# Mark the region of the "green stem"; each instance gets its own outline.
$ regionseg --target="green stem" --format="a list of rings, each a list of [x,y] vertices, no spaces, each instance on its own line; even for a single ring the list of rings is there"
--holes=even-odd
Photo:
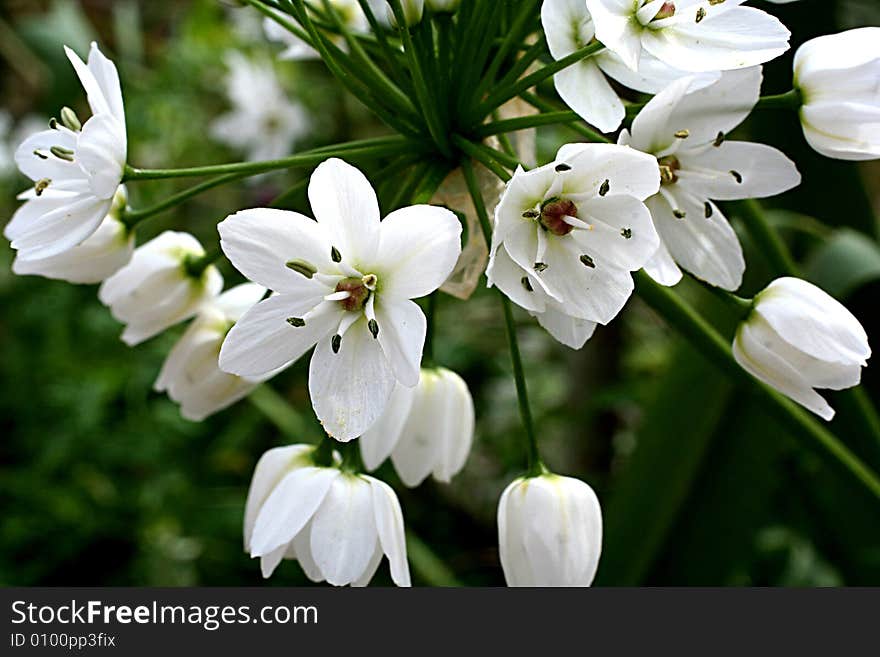
[[[473,131],[473,136],[484,137],[547,125],[573,122],[581,120],[577,114],[571,111],[555,111],[551,112],[495,121],[481,125]]]
[[[760,97],[756,105],[756,109],[776,109],[797,110],[801,107],[803,100],[799,89],[794,89],[781,94]]]
[[[636,290],[640,297],[712,362],[735,380],[755,390],[768,411],[790,431],[792,436],[844,473],[856,479],[868,491],[880,501],[880,478],[832,434],[813,419],[799,406],[774,390],[757,381],[738,365],[728,344],[697,312],[670,289],[655,282],[643,270],[636,273]]]
[[[478,161],[484,166],[491,171],[500,179],[505,182],[510,181],[511,175],[491,156],[491,149],[486,149],[480,144],[471,142],[457,135],[453,135],[452,139],[454,144],[464,153],[468,156]]]
[[[426,313],[427,324],[425,341],[424,346],[424,362],[426,366],[432,366],[436,363],[434,349],[434,339],[436,320],[439,291],[436,290],[428,296]]]
[[[499,89],[488,97],[477,109],[475,113],[476,117],[489,115],[494,109],[560,71],[582,60],[595,54],[604,49],[604,45],[597,41],[590,44],[559,60],[553,62],[519,80],[511,86]]]
[[[753,199],[749,199],[737,203],[735,207],[749,234],[776,273],[781,275],[798,276],[798,267],[781,237],[772,228],[767,220],[759,203]]]
[[[184,264],[187,274],[196,279],[199,279],[207,268],[222,256],[222,252],[218,246],[200,256],[190,256],[185,259]]]
[[[752,309],[754,300],[741,297],[734,294],[700,279],[695,276],[690,276],[713,296],[721,301],[727,307],[732,311],[738,321],[745,320]]]
[[[396,136],[348,142],[349,143],[315,149],[280,159],[257,162],[243,162],[215,165],[210,165],[176,169],[140,169],[126,165],[122,182],[137,180],[148,180],[226,174],[242,174],[243,177],[280,169],[314,166],[333,156],[356,157],[378,157],[397,154],[419,148],[411,140]]]
[[[565,125],[589,141],[603,143],[611,143],[612,140],[581,122],[569,122]],[[519,96],[528,103],[545,113],[560,111],[550,103],[530,92],[523,92]]]
[[[517,394],[519,409],[527,440],[526,444],[528,476],[536,476],[546,471],[540,458],[528,397],[526,382],[510,300],[496,287],[502,304]],[[470,161],[466,159],[461,164],[467,187],[476,211],[486,244],[492,245],[492,231],[485,205]]]
[[[215,187],[246,177],[251,174],[232,173],[213,178],[181,191],[151,206],[145,208],[133,210],[126,207],[120,215],[120,220],[129,230],[146,219],[178,205],[195,196]]]

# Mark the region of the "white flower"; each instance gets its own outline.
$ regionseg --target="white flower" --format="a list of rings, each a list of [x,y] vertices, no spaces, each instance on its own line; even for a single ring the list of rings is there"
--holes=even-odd
[[[112,275],[130,261],[134,247],[134,235],[119,219],[119,213],[126,201],[124,186],[119,186],[112,208],[96,231],[80,244],[58,254],[46,257],[25,259],[19,251],[13,263],[12,271],[19,275],[39,275],[48,278],[83,284],[99,283]],[[64,201],[66,197],[56,198],[54,192],[48,191],[42,195],[28,200],[13,216],[3,234],[12,241],[34,219],[51,211]]]
[[[417,486],[431,473],[437,481],[448,483],[464,466],[473,440],[474,426],[474,404],[466,383],[455,373],[445,368],[422,368],[418,385],[414,388],[397,385],[383,415],[359,438],[359,445],[365,468],[375,470],[389,455],[403,483],[411,487]]]
[[[412,26],[418,23],[422,20],[425,6],[425,0],[401,0],[400,4],[403,11],[405,22],[407,26]],[[391,25],[396,25],[391,2],[388,2],[387,10],[388,20]]]
[[[219,370],[218,359],[221,345],[229,329],[244,313],[262,298],[266,291],[262,286],[249,283],[237,286],[208,301],[169,354],[154,385],[155,391],[167,391],[169,397],[180,404],[182,416],[193,421],[199,421],[247,396],[261,380],[241,378]]]
[[[638,70],[631,70],[617,54],[605,48],[598,53],[567,67],[554,75],[554,84],[561,98],[586,121],[603,132],[612,132],[619,127],[625,115],[625,106],[607,79],[606,75],[633,89],[649,93],[658,93],[674,80],[692,74],[664,64],[646,52],[641,58]],[[559,61],[594,41],[595,30],[584,0],[544,0],[541,11],[541,19],[551,55]],[[694,78],[694,87],[704,86],[717,79],[718,73],[712,72]]]
[[[425,4],[428,10],[439,13],[451,13],[457,11],[461,3],[461,0],[425,0]]]
[[[99,301],[110,307],[113,317],[127,325],[121,337],[126,344],[133,346],[196,314],[204,302],[217,295],[222,288],[222,277],[216,267],[210,265],[196,278],[187,271],[188,263],[204,254],[204,250],[194,237],[185,233],[166,231],[135,250],[130,262],[103,283],[99,290]]]
[[[306,575],[313,581],[326,581],[334,585],[366,586],[372,578],[384,554],[388,558],[392,580],[399,586],[410,586],[402,512],[394,491],[386,484],[372,477],[343,472],[335,467],[318,467],[312,460],[313,446],[293,445],[269,450],[261,458],[256,467],[247,498],[244,525],[245,550],[253,557],[260,557],[263,577],[269,577],[283,558],[298,560]]]
[[[234,110],[217,118],[210,126],[210,132],[215,139],[245,152],[248,159],[254,161],[277,159],[290,153],[298,139],[308,132],[309,124],[307,112],[300,104],[288,100],[279,84],[271,64],[252,62],[238,52],[230,52],[227,57],[229,72],[227,79],[227,94]]]
[[[880,27],[866,27],[811,39],[798,48],[794,61],[794,85],[800,92],[803,104],[799,111],[805,139],[818,152],[828,157],[847,160],[868,160],[880,158]]]
[[[381,221],[376,195],[363,173],[337,158],[319,164],[311,177],[308,193],[316,221],[295,212],[259,208],[236,212],[218,225],[222,248],[233,265],[248,278],[278,293],[251,308],[231,329],[220,353],[220,368],[240,376],[259,376],[294,362],[317,343],[311,359],[309,385],[313,407],[325,430],[337,440],[348,441],[360,435],[383,413],[396,381],[409,388],[417,384],[427,322],[420,308],[411,299],[427,295],[439,287],[452,270],[459,255],[461,226],[452,211],[422,204],[397,210]]]
[[[52,123],[55,128],[40,132],[26,139],[17,149],[15,158],[20,170],[35,182],[34,196],[41,196],[51,189],[53,201],[16,232],[12,245],[22,258],[33,259],[54,256],[79,244],[95,232],[109,212],[122,177],[127,154],[124,110],[119,79],[115,66],[92,43],[87,66],[70,48],[64,48],[86,92],[93,115],[79,130],[79,123],[72,111],[66,108],[62,111],[62,124]]]
[[[760,67],[724,72],[718,82],[688,94],[689,80],[680,79],[649,101],[632,123],[631,134],[624,130],[619,141],[655,156],[660,167],[662,181],[659,193],[646,201],[663,244],[644,269],[663,285],[675,285],[681,278],[680,265],[701,279],[728,290],[736,290],[740,285],[745,264],[738,238],[725,217],[713,201],[766,197],[789,190],[800,183],[800,176],[794,163],[778,150],[763,144],[727,140],[725,136],[746,118],[759,99],[762,76]]]
[[[530,171],[517,170],[504,191],[496,209],[490,260],[487,270],[488,285],[496,285],[516,303],[530,312],[556,339],[573,348],[580,348],[592,333],[596,323],[607,324],[618,314],[633,290],[632,272],[644,266],[658,248],[659,239],[643,201],[659,189],[659,171],[655,159],[628,147],[608,144],[567,144],[560,149],[554,162]]]
[[[733,354],[740,366],[758,379],[827,420],[832,420],[835,411],[813,388],[840,390],[857,385],[871,352],[865,331],[859,322],[842,304],[819,288],[801,279],[786,277],[775,280],[756,296],[751,314],[739,327],[733,343]]]
[[[500,558],[508,586],[587,586],[591,584],[598,566],[602,542],[602,518],[600,505],[592,489],[585,483],[576,479],[548,473],[535,477],[517,479],[506,488],[499,502],[498,519]]]
[[[584,0],[593,19],[597,39],[620,56],[629,69],[638,70],[643,54],[648,53],[668,65],[682,70],[697,72],[735,69],[758,65],[774,58],[787,51],[790,32],[775,17],[760,10],[741,6],[745,0]]]
[[[264,31],[269,39],[283,44],[286,48],[277,56],[283,60],[307,60],[319,58],[319,53],[304,41],[273,19],[266,17],[263,23]],[[330,3],[347,29],[354,33],[367,33],[371,29],[366,16],[357,0],[330,0]],[[384,18],[384,12],[378,11],[378,4],[384,4],[384,0],[370,0],[370,4],[377,18]],[[305,5],[311,9],[316,7],[323,11],[323,5],[322,0],[306,0]],[[347,44],[344,37],[331,37],[336,45],[347,52]]]

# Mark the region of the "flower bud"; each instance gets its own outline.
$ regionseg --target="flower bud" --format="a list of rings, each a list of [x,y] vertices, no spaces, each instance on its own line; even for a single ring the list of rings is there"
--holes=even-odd
[[[465,382],[456,373],[444,368],[421,368],[418,385],[414,388],[397,385],[386,410],[376,423],[361,436],[359,444],[364,465],[370,470],[377,468],[389,455],[403,483],[411,487],[418,486],[430,473],[438,481],[448,483],[463,467],[471,448],[474,430],[474,407],[472,398]]]
[[[406,26],[412,26],[417,24],[422,20],[425,6],[425,0],[400,0],[400,2],[404,17]],[[393,8],[393,2],[388,2],[388,13],[389,23],[395,27],[398,25]]]
[[[849,160],[868,160],[880,158],[880,96],[877,85],[880,78],[880,27],[866,27],[815,38],[806,42],[797,50],[794,60],[794,83],[802,98],[800,117],[805,138],[816,151],[830,158]]]
[[[264,296],[266,288],[250,283],[236,286],[205,305],[198,316],[170,352],[154,385],[154,389],[160,392],[167,391],[169,397],[180,404],[182,417],[190,420],[200,421],[212,414],[229,406],[249,394],[260,381],[270,377],[275,372],[260,378],[240,377],[219,370],[218,355],[223,341],[229,329],[240,317]]]
[[[508,586],[589,586],[594,578],[600,556],[602,539],[602,518],[600,505],[592,489],[585,483],[576,479],[548,473],[535,477],[519,478],[510,484],[501,496],[498,512],[500,558]]]
[[[755,297],[753,308],[748,318],[740,324],[733,345],[733,354],[738,363],[753,376],[827,420],[833,418],[834,410],[813,388],[840,390],[857,385],[860,381],[861,371],[871,353],[865,331],[857,319],[839,302],[817,287],[800,279],[787,277],[776,280]]]
[[[283,559],[297,559],[309,579],[337,585],[365,586],[370,582],[384,555],[388,558],[392,580],[399,586],[410,586],[402,512],[394,491],[386,484],[372,477],[344,472],[334,465],[330,467],[319,466],[313,461],[314,448],[306,445],[295,445],[268,450],[256,465],[246,504],[244,527],[245,549],[254,557],[260,557],[263,576],[268,578]]]
[[[110,308],[114,317],[127,325],[121,337],[126,344],[133,346],[196,314],[204,302],[216,296],[222,288],[222,277],[216,267],[209,265],[196,277],[188,273],[187,260],[204,255],[204,250],[194,237],[186,233],[167,231],[136,249],[129,263],[104,282],[99,290],[99,300]]]
[[[430,11],[437,13],[453,13],[458,10],[460,4],[460,0],[425,0],[425,4]]]

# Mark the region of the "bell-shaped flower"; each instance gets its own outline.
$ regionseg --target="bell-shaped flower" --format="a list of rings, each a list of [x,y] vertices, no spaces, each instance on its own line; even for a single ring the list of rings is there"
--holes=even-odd
[[[644,268],[655,280],[665,285],[675,285],[682,277],[679,265],[712,285],[733,291],[739,287],[745,267],[741,246],[734,231],[714,201],[767,197],[787,191],[800,183],[800,176],[794,163],[781,152],[767,145],[726,139],[726,135],[744,120],[758,101],[762,77],[760,67],[724,72],[717,82],[696,91],[691,90],[688,79],[678,80],[648,102],[633,122],[630,133],[623,130],[619,142],[655,156],[661,173],[661,186],[658,194],[647,201],[662,243],[654,257]]]
[[[397,385],[383,415],[358,440],[363,463],[368,470],[375,470],[389,455],[403,483],[411,487],[418,486],[431,473],[437,481],[448,483],[463,467],[473,442],[474,426],[474,407],[471,395],[466,384],[460,376],[445,368],[421,368],[418,385],[414,388]]]
[[[232,52],[226,57],[229,71],[226,83],[228,97],[233,106],[232,111],[222,115],[212,122],[209,129],[212,137],[234,148],[245,152],[248,159],[254,161],[277,159],[290,153],[298,139],[309,131],[309,120],[305,109],[300,104],[289,100],[280,85],[271,64],[254,62],[237,52]]]
[[[520,478],[511,483],[502,494],[498,509],[499,549],[501,562],[508,586],[559,587],[589,586],[592,582],[598,566],[602,543],[602,516],[599,501],[590,486],[577,479],[547,473],[539,476]]]
[[[608,144],[567,144],[560,149],[554,162],[527,172],[519,168],[505,188],[496,210],[490,261],[487,270],[488,285],[495,285],[516,303],[531,313],[556,339],[573,348],[580,348],[592,333],[596,323],[607,324],[618,314],[634,289],[631,272],[642,268],[656,252],[659,239],[643,200],[657,192],[661,179],[655,158],[628,147]]]
[[[308,194],[317,221],[294,212],[260,208],[237,212],[218,224],[222,248],[233,265],[249,279],[277,292],[248,311],[229,332],[220,354],[220,368],[239,376],[258,377],[294,362],[316,344],[310,363],[309,386],[313,407],[326,432],[344,442],[359,436],[383,414],[396,381],[410,388],[417,384],[426,328],[426,317],[412,299],[426,295],[439,288],[452,270],[460,253],[460,223],[450,210],[421,204],[396,210],[380,222],[380,210],[374,190],[361,172],[339,159],[329,159],[318,166],[311,177]]]
[[[755,297],[751,313],[739,326],[733,344],[733,354],[739,364],[756,378],[825,419],[831,420],[835,412],[823,397],[816,392],[814,388],[840,390],[857,385],[871,352],[865,330],[848,309],[821,289],[801,279],[785,277],[774,281]]]
[[[127,325],[121,337],[126,344],[133,346],[196,314],[205,302],[220,293],[223,283],[222,277],[216,267],[209,265],[197,274],[190,271],[190,265],[205,253],[197,238],[186,233],[167,231],[137,248],[128,264],[103,282],[99,290],[99,300],[110,308],[112,316]]]
[[[669,66],[685,71],[700,72],[737,69],[762,64],[787,51],[790,33],[780,21],[770,14],[754,8],[741,6],[746,0],[585,0],[595,26],[596,38],[619,55],[630,69],[638,71],[643,54],[650,54]]]
[[[25,259],[39,259],[56,255],[83,242],[96,231],[109,213],[122,178],[127,156],[125,121],[121,89],[116,68],[99,50],[96,44],[92,43],[87,66],[70,48],[64,48],[86,92],[93,115],[82,126],[72,110],[63,108],[60,122],[53,120],[50,128],[29,137],[18,147],[15,157],[19,170],[35,182],[33,194],[25,194],[29,220],[16,227],[11,245]],[[44,203],[34,203],[45,196]]]
[[[606,76],[632,89],[653,94],[658,93],[676,79],[693,74],[665,64],[648,53],[643,54],[637,70],[630,69],[617,54],[610,50],[605,49],[565,68],[554,75],[554,85],[563,101],[589,123],[603,132],[612,132],[619,127],[625,116],[624,104]],[[594,25],[584,0],[544,0],[541,10],[542,23],[551,55],[559,60],[590,44],[595,38]],[[703,86],[717,80],[718,72],[708,72],[694,79],[693,87]]]
[[[159,392],[166,392],[171,399],[180,404],[181,415],[188,420],[200,421],[212,414],[229,406],[248,395],[262,380],[235,376],[219,370],[218,359],[221,345],[229,329],[243,314],[263,297],[266,291],[264,287],[251,283],[237,286],[206,302],[196,317],[168,355],[153,388]]]
[[[84,284],[99,283],[115,273],[130,261],[134,247],[134,235],[119,219],[119,211],[125,204],[124,186],[120,186],[111,210],[95,232],[80,244],[58,254],[39,258],[25,259],[20,251],[13,262],[12,271],[20,275],[37,275],[49,278]],[[29,200],[14,214],[5,231],[6,238],[13,239],[22,226],[26,226],[35,218],[49,211],[48,206],[57,202],[52,191]]]
[[[306,445],[293,445],[269,450],[263,455],[256,466],[246,503],[244,526],[244,548],[253,557],[260,557],[263,577],[269,577],[283,559],[296,559],[311,581],[324,581],[337,586],[366,586],[373,577],[384,555],[388,559],[392,580],[399,586],[410,586],[402,512],[396,494],[388,485],[370,476],[344,472],[337,467],[316,466],[313,460],[314,447]]]
[[[880,158],[880,27],[865,27],[831,35],[821,36],[808,41],[799,47],[794,57],[794,84],[801,96],[800,118],[805,138],[814,149],[827,157],[846,160],[870,160]]]

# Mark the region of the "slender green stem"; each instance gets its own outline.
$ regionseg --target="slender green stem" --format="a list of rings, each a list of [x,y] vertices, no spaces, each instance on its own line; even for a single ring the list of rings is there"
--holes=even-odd
[[[775,272],[779,274],[798,276],[798,267],[782,239],[772,228],[767,221],[759,202],[753,199],[749,199],[736,203],[736,210],[746,229]]]
[[[582,122],[566,122],[566,126],[576,132],[589,141],[603,143],[611,143],[612,140]],[[552,104],[530,92],[524,92],[520,94],[521,98],[544,113],[563,111],[569,110],[559,110]]]
[[[476,137],[484,137],[547,125],[572,122],[581,120],[577,114],[571,111],[555,111],[551,112],[495,121],[481,125],[472,132]]]
[[[218,245],[200,256],[195,256],[187,257],[184,264],[187,274],[196,279],[200,278],[207,268],[221,257],[222,253]]]
[[[492,156],[483,146],[465,139],[457,135],[453,135],[452,139],[454,144],[463,152],[470,157],[478,161],[495,174],[500,179],[505,182],[510,180],[511,176]]]
[[[803,100],[799,89],[793,89],[781,94],[764,96],[760,98],[756,106],[757,109],[776,109],[797,110],[801,107]]]
[[[425,341],[424,346],[424,362],[429,366],[435,365],[434,339],[439,291],[435,291],[428,296],[426,313],[427,324]]]
[[[134,209],[125,208],[120,215],[120,219],[124,225],[130,229],[134,227],[139,223],[157,214],[174,207],[203,192],[250,175],[249,173],[232,173],[212,178],[203,182],[174,194],[155,204],[141,209]]]
[[[357,157],[378,157],[397,154],[421,148],[415,142],[399,136],[391,136],[350,142],[343,144],[315,149],[275,160],[256,162],[245,162],[174,169],[140,169],[126,165],[122,182],[137,180],[146,180],[226,174],[236,174],[253,175],[279,169],[313,166],[332,156]]]
[[[499,89],[488,97],[477,109],[473,118],[488,115],[492,110],[524,92],[558,72],[582,60],[595,54],[604,49],[604,45],[596,41],[561,59],[557,60],[522,78],[509,87]]]
[[[529,22],[534,18],[534,10],[538,0],[520,0],[519,10],[511,26],[506,32],[506,37],[501,43],[484,76],[475,94],[476,99],[481,99],[484,93],[495,81],[502,64],[516,44],[521,43],[529,28]]]
[[[521,419],[526,433],[527,443],[527,459],[528,475],[534,476],[546,471],[540,458],[528,397],[526,382],[510,300],[497,288],[502,305],[514,376]],[[486,244],[492,244],[492,231],[485,205],[470,161],[466,159],[462,161],[462,169],[468,189],[476,211]]]
[[[832,434],[821,426],[802,409],[785,397],[753,378],[737,364],[727,343],[697,312],[670,289],[654,282],[643,270],[636,274],[636,290],[640,297],[688,340],[706,357],[735,380],[755,390],[768,411],[790,431],[792,436],[844,473],[854,478],[880,501],[880,478]]]
[[[751,311],[753,304],[753,299],[749,299],[738,296],[721,288],[715,286],[694,276],[690,277],[698,283],[713,296],[718,299],[729,309],[733,312],[738,321],[744,320]]]

